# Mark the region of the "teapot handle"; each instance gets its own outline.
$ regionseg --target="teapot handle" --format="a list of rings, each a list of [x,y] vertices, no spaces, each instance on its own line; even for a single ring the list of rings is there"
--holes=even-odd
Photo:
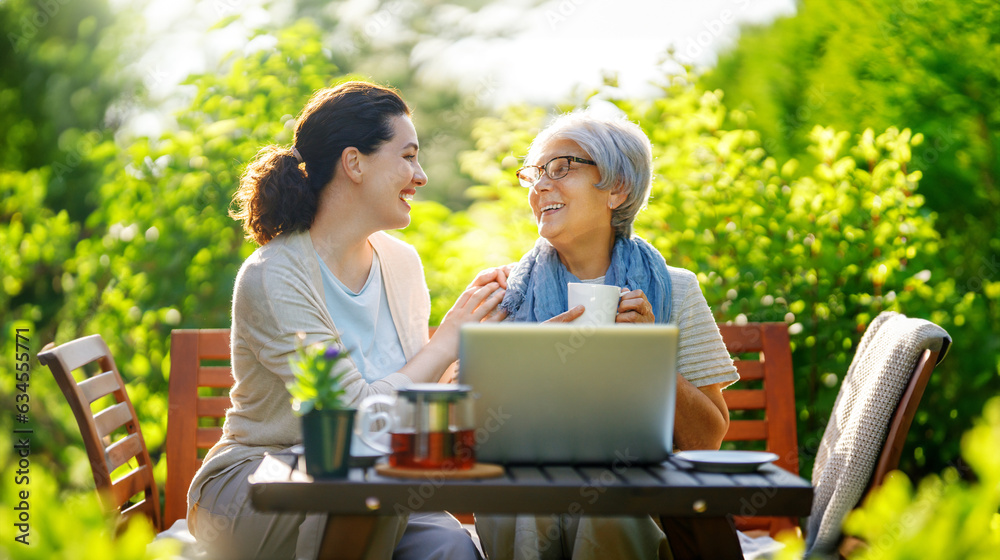
[[[396,400],[396,396],[380,395],[373,395],[364,399],[358,407],[356,427],[357,434],[364,443],[381,453],[388,454],[392,452],[391,448],[377,441],[376,438],[385,434],[392,428],[393,416],[387,411],[374,411],[374,405],[392,406]],[[371,426],[377,421],[382,421],[382,428],[372,431]]]

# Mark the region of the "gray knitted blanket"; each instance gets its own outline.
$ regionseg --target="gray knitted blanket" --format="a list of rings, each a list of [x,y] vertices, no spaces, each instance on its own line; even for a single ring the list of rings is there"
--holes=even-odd
[[[936,350],[951,341],[948,333],[938,326],[925,320],[910,318],[894,312],[882,312],[868,326],[842,384],[818,451],[812,476],[815,493],[807,530],[807,556],[833,551],[838,543],[844,518],[862,497],[883,447],[889,423],[919,358],[926,349]]]

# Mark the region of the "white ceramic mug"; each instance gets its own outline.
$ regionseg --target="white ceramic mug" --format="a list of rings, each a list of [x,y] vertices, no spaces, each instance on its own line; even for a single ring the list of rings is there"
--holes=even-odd
[[[616,286],[595,284],[575,283],[568,283],[568,310],[582,304],[585,308],[583,315],[572,322],[573,324],[614,325],[621,294],[620,288]]]

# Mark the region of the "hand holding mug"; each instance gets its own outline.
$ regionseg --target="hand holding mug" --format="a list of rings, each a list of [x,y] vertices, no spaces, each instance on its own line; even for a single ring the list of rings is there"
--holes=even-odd
[[[621,299],[617,311],[617,315],[615,321],[619,323],[651,323],[655,322],[655,318],[651,306],[644,292],[640,289],[630,291],[626,288],[622,288]]]

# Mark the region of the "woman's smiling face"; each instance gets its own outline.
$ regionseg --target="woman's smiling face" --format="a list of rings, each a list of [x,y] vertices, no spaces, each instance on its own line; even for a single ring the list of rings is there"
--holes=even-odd
[[[398,229],[406,227],[410,221],[410,202],[414,196],[417,188],[426,185],[427,178],[417,159],[419,149],[416,131],[409,117],[401,115],[392,118],[393,137],[375,152],[365,157],[370,160],[371,164],[366,171],[365,197],[368,208],[377,218],[379,229]]]
[[[610,190],[599,190],[595,186],[601,179],[597,166],[572,161],[567,176],[554,180],[543,173],[537,183],[529,189],[529,203],[535,218],[540,236],[548,240],[557,250],[574,245],[586,245],[593,242],[606,243],[613,234],[611,223],[612,210],[609,205],[612,195]],[[593,159],[573,140],[555,138],[548,141],[539,152],[537,160],[525,162],[530,165],[544,165],[554,158],[562,156],[573,156],[585,159]]]

